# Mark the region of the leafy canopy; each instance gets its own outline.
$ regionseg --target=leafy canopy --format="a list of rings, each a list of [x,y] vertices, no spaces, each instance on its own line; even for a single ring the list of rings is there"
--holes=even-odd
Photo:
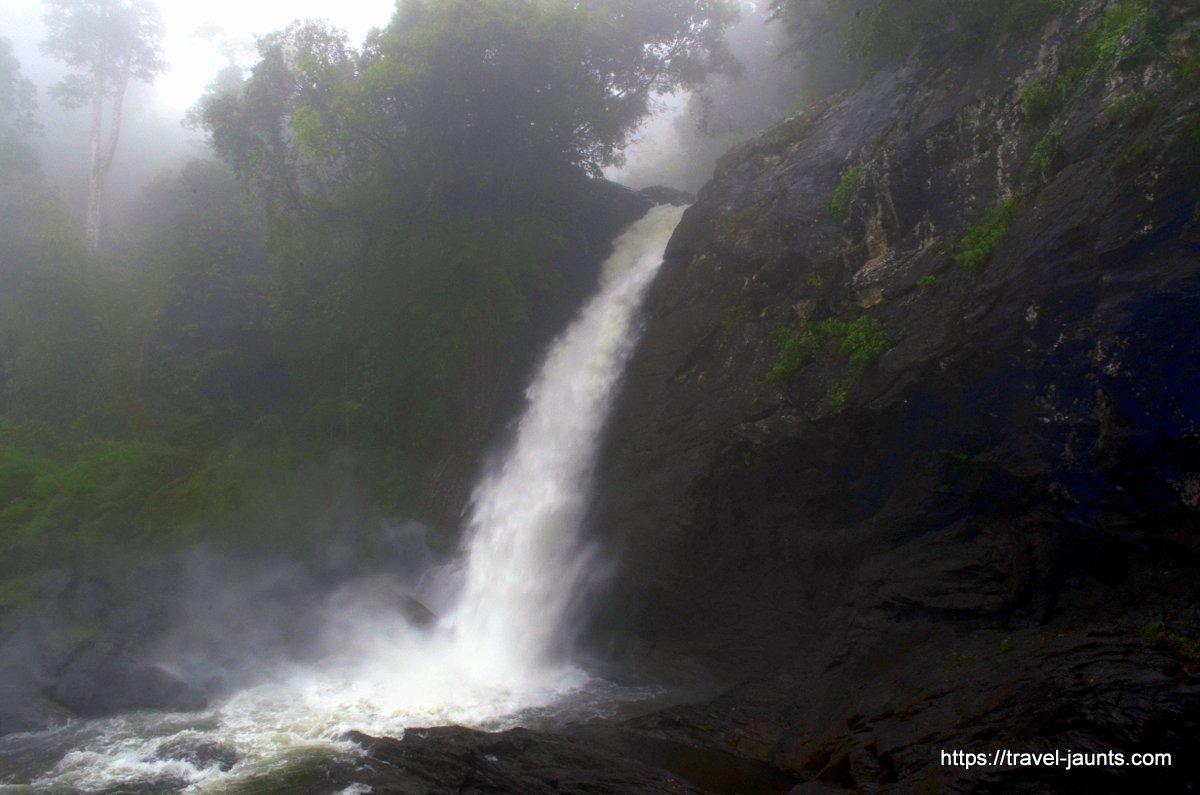
[[[220,154],[244,176],[250,176],[276,200],[298,205],[315,193],[324,195],[344,181],[382,172],[401,182],[412,205],[453,207],[508,197],[576,170],[597,176],[603,167],[620,161],[621,148],[650,110],[655,95],[700,84],[711,71],[734,68],[722,35],[736,13],[725,0],[667,0],[649,5],[638,0],[439,0],[403,0],[389,26],[373,33],[359,53],[341,32],[313,22],[299,23],[259,41],[260,60],[244,84],[210,92],[196,111]]]
[[[33,84],[21,74],[19,61],[13,55],[11,41],[0,37],[0,173],[12,174],[30,167],[32,159],[28,146],[28,137],[35,128],[33,114],[36,107],[36,93]]]
[[[120,94],[130,79],[150,80],[167,67],[161,51],[163,25],[160,14],[150,0],[45,0],[47,7],[46,21],[48,32],[41,45],[44,52],[76,70],[52,89],[54,96],[67,107],[78,107],[98,96],[106,97]]]

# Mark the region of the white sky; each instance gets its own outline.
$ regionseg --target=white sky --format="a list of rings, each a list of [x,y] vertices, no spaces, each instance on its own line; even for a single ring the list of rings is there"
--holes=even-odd
[[[394,8],[393,0],[157,0],[166,25],[164,47],[170,70],[155,81],[155,89],[163,105],[180,112],[194,104],[206,86],[229,60],[229,54],[240,52],[241,63],[248,65],[254,61],[245,49],[253,37],[279,29],[296,19],[316,18],[328,20],[346,31],[355,45],[361,44],[371,27],[381,27],[389,21]],[[16,54],[28,73],[28,63],[38,58],[37,45],[45,33],[41,21],[44,11],[39,0],[0,0],[0,37],[12,38]]]

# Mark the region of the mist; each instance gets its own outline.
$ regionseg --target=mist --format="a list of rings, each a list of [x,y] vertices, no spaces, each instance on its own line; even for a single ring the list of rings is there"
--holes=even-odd
[[[1195,368],[1181,367],[1194,324],[1199,12],[1180,0],[917,0],[904,4],[861,0],[408,0],[371,4],[17,0],[0,11],[0,788],[32,793],[456,791],[476,780],[501,793],[578,787],[589,792],[787,792],[810,781],[856,791],[975,787],[933,753],[990,735],[1043,745],[1045,726],[1086,727],[1088,743],[1183,744],[1194,738],[1196,647],[1187,553],[1196,523]],[[1117,703],[1126,687],[1145,708],[1099,719],[1077,705]],[[1085,683],[1074,672],[1098,660],[1114,667]]]
[[[237,4],[165,2],[158,5],[164,22],[163,50],[168,69],[152,82],[133,80],[125,98],[120,142],[106,192],[106,210],[111,224],[106,232],[109,244],[126,244],[133,203],[151,181],[165,173],[178,170],[188,160],[212,156],[202,130],[187,122],[187,115],[222,68],[233,65],[248,67],[255,58],[255,39],[307,15],[327,17],[330,9],[320,2],[275,4],[269,3]],[[45,54],[40,45],[46,36],[45,9],[37,0],[15,0],[0,10],[0,38],[10,39],[24,76],[37,87],[36,134],[31,143],[45,178],[69,208],[82,215],[87,187],[90,118],[88,108],[66,109],[54,100],[50,90],[67,73],[64,65]],[[353,33],[360,40],[371,27],[386,23],[391,10],[386,2],[372,9],[368,6],[343,7],[331,22]]]

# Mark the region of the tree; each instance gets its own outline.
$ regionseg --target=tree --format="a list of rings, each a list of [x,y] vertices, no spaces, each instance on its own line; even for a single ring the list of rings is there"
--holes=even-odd
[[[571,250],[590,241],[577,212],[596,207],[603,190],[590,179],[619,157],[625,141],[652,108],[654,95],[700,84],[708,72],[731,66],[723,34],[735,11],[723,0],[402,0],[391,23],[356,50],[341,32],[318,22],[301,22],[258,40],[259,61],[244,74],[225,72],[200,102],[193,117],[209,131],[214,149],[264,208],[270,264],[269,324],[295,389],[289,397],[311,426],[337,428],[342,440],[385,457],[418,502],[445,487],[439,475],[480,443],[506,379],[527,356],[528,330],[570,283],[563,277],[571,260],[594,253]]]
[[[131,79],[150,81],[167,67],[160,51],[163,27],[160,15],[151,0],[46,0],[48,10],[46,21],[49,32],[42,44],[43,51],[73,68],[74,72],[54,87],[52,94],[64,107],[73,108],[91,104],[90,156],[86,224],[86,238],[92,251],[99,247],[101,207],[106,180],[119,142],[124,94]],[[106,131],[104,121],[106,106],[110,115]]]
[[[5,275],[19,259],[19,243],[28,224],[32,195],[37,193],[40,174],[29,140],[36,126],[32,116],[36,106],[36,94],[33,84],[21,75],[19,62],[13,55],[10,41],[0,37],[0,175],[4,175],[0,182],[0,292],[6,287]]]
[[[28,145],[28,137],[35,127],[33,113],[36,107],[35,90],[31,82],[20,74],[20,64],[13,55],[10,40],[0,38],[0,173],[13,174],[30,168],[33,160]]]
[[[341,33],[314,23],[297,24],[259,40],[260,61],[240,88],[210,92],[195,115],[211,133],[216,150],[243,177],[249,177],[275,202],[300,206],[312,191],[321,192],[340,180],[386,175],[396,184],[404,184],[411,211],[478,209],[479,204],[520,201],[573,173],[599,174],[603,167],[618,161],[627,139],[650,112],[655,95],[700,85],[710,72],[733,69],[723,33],[736,16],[736,6],[724,0],[590,0],[402,0],[390,25],[369,37],[361,53],[353,51]]]
[[[531,182],[532,176],[572,168],[598,176],[603,167],[619,162],[628,137],[649,114],[654,96],[700,85],[710,72],[733,69],[723,33],[736,16],[736,6],[721,0],[593,0],[585,3],[562,0],[406,0],[400,3],[391,25],[367,42],[363,69],[371,107],[377,107],[390,129],[404,129],[407,148],[419,152],[423,164],[435,170],[421,181],[434,186],[456,186],[461,190],[447,199],[458,204],[473,195]]]

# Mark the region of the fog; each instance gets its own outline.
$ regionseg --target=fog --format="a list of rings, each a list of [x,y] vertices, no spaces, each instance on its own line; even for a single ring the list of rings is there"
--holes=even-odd
[[[221,67],[232,61],[247,65],[255,58],[254,38],[285,26],[294,19],[321,18],[346,31],[353,41],[361,41],[370,29],[387,23],[395,5],[383,0],[330,3],[325,0],[266,1],[249,3],[225,0],[198,3],[179,0],[163,0],[157,3],[165,25],[163,44],[169,65],[167,72],[154,81],[154,100],[166,110],[180,116],[199,96]],[[39,0],[9,0],[0,11],[0,35],[13,40],[15,52],[27,74],[54,81],[64,70],[40,53],[38,46],[45,34],[44,9]]]
[[[321,18],[346,31],[353,41],[360,42],[371,28],[386,24],[393,11],[391,2],[328,3],[321,0],[246,3],[227,0],[200,3],[168,0],[156,3],[164,21],[163,47],[168,69],[150,84],[133,80],[126,95],[119,147],[107,186],[105,207],[107,234],[120,236],[133,200],[152,178],[190,159],[209,155],[203,132],[184,124],[186,112],[195,104],[222,67],[233,64],[248,68],[256,59],[255,38],[281,28],[297,18]],[[0,7],[0,38],[9,38],[23,75],[37,86],[39,132],[32,141],[43,173],[69,207],[82,214],[86,191],[90,116],[87,108],[65,109],[49,95],[49,88],[66,75],[68,67],[43,53],[40,46],[46,35],[45,8],[38,0],[9,0]]]
[[[163,44],[168,69],[151,83],[132,81],[126,97],[120,144],[108,184],[105,206],[107,234],[120,236],[134,197],[153,178],[189,159],[209,155],[203,132],[184,122],[186,116],[225,65],[250,66],[257,60],[256,37],[278,30],[298,19],[321,19],[346,33],[351,44],[361,43],[370,29],[386,24],[394,10],[389,2],[333,4],[319,0],[243,4],[233,0],[199,3],[172,1],[158,3],[165,26]],[[730,49],[742,65],[741,75],[714,77],[698,91],[660,95],[653,103],[654,113],[644,122],[625,153],[625,163],[606,169],[605,176],[635,188],[660,184],[695,192],[711,175],[717,159],[731,147],[798,109],[805,99],[795,52],[789,52],[787,38],[766,3],[742,2],[740,23],[729,33]],[[86,108],[66,110],[49,96],[49,88],[66,74],[66,67],[43,53],[39,45],[46,35],[43,5],[36,0],[13,0],[0,11],[0,38],[10,39],[24,75],[37,86],[39,131],[33,142],[43,173],[69,207],[82,214],[87,179],[89,114]]]
[[[714,75],[698,91],[661,98],[659,113],[645,125],[626,153],[626,164],[609,172],[609,177],[638,189],[661,184],[695,193],[711,177],[717,160],[731,148],[799,110],[811,98],[802,91],[802,70],[781,25],[766,4],[743,2],[738,23],[727,33],[731,51],[741,67],[734,75]]]

